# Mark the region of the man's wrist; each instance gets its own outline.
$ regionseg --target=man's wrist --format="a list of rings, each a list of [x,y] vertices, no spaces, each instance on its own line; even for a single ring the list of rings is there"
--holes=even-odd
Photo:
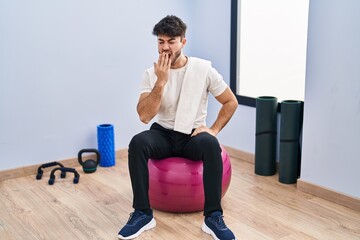
[[[218,134],[220,130],[217,129],[213,127],[209,128],[214,134],[216,136]]]
[[[155,84],[155,86],[162,88],[166,85],[167,80],[165,79],[166,80],[158,78]]]

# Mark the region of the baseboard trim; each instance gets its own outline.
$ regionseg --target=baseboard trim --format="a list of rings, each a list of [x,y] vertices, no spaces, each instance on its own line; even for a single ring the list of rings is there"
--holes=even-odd
[[[44,163],[38,163],[40,164],[26,166],[7,170],[0,171],[0,182],[11,179],[37,174],[37,169]],[[76,158],[72,158],[63,160],[56,161],[67,167],[73,168],[79,166],[78,159]],[[122,149],[115,152],[116,156],[116,159],[121,158],[127,157],[128,151],[127,153],[127,149]],[[94,160],[95,155],[86,155],[83,160],[88,160],[86,159],[93,158]],[[48,169],[44,169],[44,172],[49,171],[52,169],[50,168]]]
[[[254,164],[255,162],[255,157],[253,153],[250,153],[243,151],[230,147],[224,145],[225,148],[228,154],[231,158],[235,158],[241,160]]]
[[[358,211],[360,211],[360,199],[355,197],[354,197],[328,189],[324,187],[313,184],[305,181],[301,179],[300,178],[297,182],[297,189],[301,191],[321,198],[338,204],[349,208]]]

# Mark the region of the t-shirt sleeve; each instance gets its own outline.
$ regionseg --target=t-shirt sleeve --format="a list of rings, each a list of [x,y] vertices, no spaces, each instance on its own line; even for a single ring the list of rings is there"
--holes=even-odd
[[[223,79],[222,75],[218,73],[216,69],[212,67],[210,68],[208,75],[208,81],[210,81],[209,85],[208,90],[214,97],[216,97],[223,93],[226,89],[228,85],[226,83]]]
[[[145,71],[143,75],[143,79],[140,85],[140,94],[147,92],[151,92],[152,91],[152,87],[150,81],[150,76],[149,71]]]

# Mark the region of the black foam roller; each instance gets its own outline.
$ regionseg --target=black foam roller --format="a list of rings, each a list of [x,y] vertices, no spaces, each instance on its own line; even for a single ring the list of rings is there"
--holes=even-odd
[[[269,96],[265,96],[256,98],[256,125],[255,148],[255,173],[259,175],[268,176],[276,174],[276,155],[277,118],[277,98]]]
[[[299,176],[300,176],[301,158],[301,144],[300,140],[302,128],[303,116],[303,101],[287,100],[281,102],[281,112],[280,135],[279,165],[279,180],[281,183],[290,184],[296,183]]]

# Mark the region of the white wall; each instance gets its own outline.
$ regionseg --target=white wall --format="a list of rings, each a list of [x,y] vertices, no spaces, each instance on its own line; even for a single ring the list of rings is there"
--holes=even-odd
[[[116,149],[125,148],[134,134],[149,127],[139,122],[135,109],[138,98],[138,88],[144,69],[150,66],[157,56],[156,39],[151,33],[152,27],[159,19],[168,14],[180,15],[188,23],[187,44],[185,50],[187,54],[210,59],[229,84],[230,10],[230,0],[209,2],[198,0],[193,2],[158,0],[150,2],[143,0],[123,2],[114,0],[101,1],[49,1],[41,0],[23,1],[19,0],[9,1],[0,0],[0,80],[0,170],[64,159],[76,156],[81,148],[96,147],[96,125],[104,123],[112,123],[115,127],[115,139]],[[253,131],[254,109],[246,107],[239,107],[239,111],[219,137],[224,144],[251,152],[254,144]],[[208,124],[215,119],[219,106],[211,99]],[[238,127],[240,122],[245,123],[245,127]],[[215,29],[209,32],[208,27]],[[202,11],[206,7],[210,11]],[[250,121],[246,119],[249,114]],[[248,122],[252,127],[248,128]]]
[[[151,1],[126,1],[108,0],[104,1],[88,0],[33,0],[29,1],[15,0],[10,1],[0,0],[0,170],[75,157],[81,148],[97,147],[96,126],[103,123],[112,123],[115,127],[115,139],[116,149],[125,148],[134,134],[148,127],[139,121],[135,109],[138,98],[140,81],[145,68],[150,67],[157,58],[156,38],[152,34],[152,29],[155,23],[168,14],[177,14],[187,22],[191,22],[187,4],[180,1],[155,0]],[[186,48],[191,49],[191,41]]]
[[[301,176],[302,180],[354,196],[360,197],[360,156],[359,152],[360,146],[359,136],[360,132],[360,0],[329,0],[327,1],[310,1],[307,67],[303,135],[303,151]]]

